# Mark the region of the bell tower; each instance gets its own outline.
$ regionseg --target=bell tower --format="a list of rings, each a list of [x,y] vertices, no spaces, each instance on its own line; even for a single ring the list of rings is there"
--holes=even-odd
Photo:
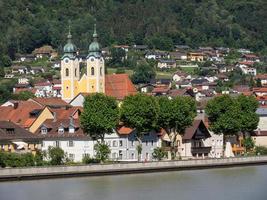
[[[96,31],[96,24],[94,24],[94,28],[93,39],[92,43],[89,46],[89,52],[87,58],[87,83],[88,93],[105,93],[105,69],[104,58],[102,57],[100,45],[98,42],[98,35]]]
[[[70,25],[69,27],[69,32],[67,38],[67,43],[64,47],[64,54],[61,59],[61,73],[62,93],[62,99],[66,101],[67,102],[71,101],[78,93],[79,92],[78,83],[80,76],[79,61],[76,55],[77,51],[77,50],[76,46],[72,43],[72,36],[70,30]]]

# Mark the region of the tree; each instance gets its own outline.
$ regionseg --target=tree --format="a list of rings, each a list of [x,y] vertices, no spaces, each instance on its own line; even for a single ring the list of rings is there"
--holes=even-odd
[[[153,80],[156,76],[156,74],[154,68],[149,65],[145,62],[140,62],[142,63],[138,64],[136,68],[134,69],[133,74],[131,78],[134,84],[145,83],[149,83],[152,78]]]
[[[31,98],[34,98],[35,96],[32,92],[28,91],[23,91],[17,94],[12,95],[12,99],[17,100],[24,100],[25,101]]]
[[[81,124],[83,129],[86,134],[90,135],[93,139],[98,140],[102,143],[104,143],[104,135],[112,133],[117,124],[119,120],[119,111],[118,106],[116,100],[112,97],[107,96],[101,93],[94,93],[96,94],[91,94],[86,97],[84,103],[84,110],[81,115],[80,118]]]
[[[260,79],[258,79],[260,78],[256,79],[256,87],[262,87],[262,84]]]
[[[104,143],[97,143],[96,145],[95,143],[94,149],[96,152],[96,159],[100,160],[101,162],[102,163],[106,161],[109,157],[110,152],[111,152],[108,145]]]
[[[51,165],[62,165],[64,163],[64,159],[66,158],[65,152],[59,147],[51,147],[51,145],[48,149],[48,156],[50,160]]]
[[[121,106],[121,120],[124,124],[126,126],[135,129],[136,133],[136,138],[138,142],[140,147],[142,147],[142,140],[143,134],[155,129],[157,126],[159,111],[159,107],[158,103],[155,98],[156,97],[150,96],[148,96],[144,94],[136,94],[138,95],[131,96],[127,96],[123,102]],[[140,156],[141,152],[138,152],[138,159],[140,162]]]
[[[169,99],[166,97],[160,97],[158,98],[159,106],[159,113],[158,126],[165,129],[171,139],[172,151],[173,154],[176,155],[175,151],[176,139],[178,134],[184,134],[185,129],[192,124],[193,121],[196,115],[196,103],[192,98],[188,97],[177,97],[173,99]]]
[[[4,67],[1,67],[0,65],[0,77],[4,77],[5,76],[5,72]]]
[[[238,96],[237,98],[231,97],[228,95],[224,95],[222,96],[216,97],[208,102],[206,109],[206,113],[208,114],[211,125],[211,130],[213,130],[215,134],[223,134],[224,138],[229,135],[237,135],[242,132],[243,138],[246,139],[257,127],[259,120],[259,116],[255,113],[258,106],[258,103],[254,97],[250,96],[249,97],[242,95]]]
[[[108,61],[107,65],[111,67],[124,67],[123,65],[123,61],[124,61],[126,57],[126,53],[124,49],[120,48],[113,48],[115,47],[111,48],[110,53],[111,51],[111,59],[112,60]]]
[[[250,137],[246,137],[248,138],[243,139],[242,144],[243,142],[243,146],[245,147],[246,152],[251,151],[253,148],[254,150],[255,144],[254,140]]]
[[[158,147],[156,148],[155,148],[152,154],[153,158],[159,161],[161,161],[165,156],[166,158],[166,152],[164,152],[164,150],[162,148]]]
[[[12,63],[11,59],[8,57],[10,56],[4,55],[0,58],[0,64],[1,68],[2,66],[6,67],[10,67]]]

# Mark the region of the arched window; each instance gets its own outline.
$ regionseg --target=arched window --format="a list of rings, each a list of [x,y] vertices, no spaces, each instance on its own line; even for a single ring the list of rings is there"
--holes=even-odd
[[[69,70],[70,69],[66,68],[65,73],[66,77],[70,76],[69,75]]]
[[[96,73],[94,71],[94,67],[91,67],[91,74],[92,76]]]
[[[102,67],[100,67],[100,76],[102,76]]]
[[[75,70],[75,77],[77,77],[77,67]]]

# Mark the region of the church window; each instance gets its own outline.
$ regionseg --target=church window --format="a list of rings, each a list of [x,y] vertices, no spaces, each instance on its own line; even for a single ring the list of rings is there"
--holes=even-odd
[[[100,76],[102,76],[102,67],[100,67]]]
[[[70,69],[66,68],[65,73],[66,77],[70,76],[69,75],[69,70]]]
[[[77,77],[77,67],[75,70],[75,77]]]
[[[91,58],[91,62],[95,61],[94,60],[94,58]]]
[[[69,59],[65,59],[65,63],[68,63],[69,61]]]
[[[92,76],[96,73],[94,71],[94,67],[91,67],[91,74]]]

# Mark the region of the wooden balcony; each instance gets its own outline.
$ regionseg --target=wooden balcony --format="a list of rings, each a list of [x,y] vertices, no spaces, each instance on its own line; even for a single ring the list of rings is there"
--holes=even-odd
[[[191,149],[191,153],[194,154],[206,154],[210,153],[211,149],[211,147],[192,147]]]

